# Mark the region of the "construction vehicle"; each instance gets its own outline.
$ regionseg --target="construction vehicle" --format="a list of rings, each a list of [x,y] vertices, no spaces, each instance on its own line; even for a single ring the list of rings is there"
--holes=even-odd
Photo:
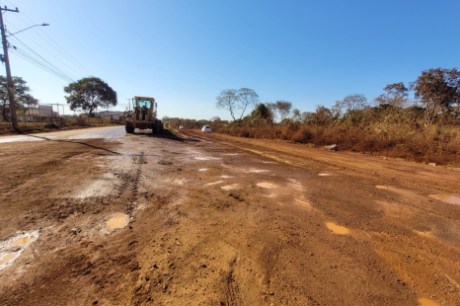
[[[148,97],[135,96],[132,100],[133,107],[133,111],[128,112],[126,119],[125,127],[127,133],[133,134],[136,128],[139,129],[151,129],[152,134],[154,134],[163,131],[163,125],[161,120],[157,119],[157,104],[154,98]]]

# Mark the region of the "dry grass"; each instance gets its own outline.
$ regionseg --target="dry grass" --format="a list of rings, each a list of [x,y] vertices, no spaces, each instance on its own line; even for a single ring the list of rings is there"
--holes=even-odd
[[[401,123],[379,123],[359,125],[338,124],[323,126],[289,123],[260,127],[231,126],[219,129],[218,131],[242,137],[274,139],[282,139],[302,143],[309,143],[319,146],[337,144],[341,149],[402,158],[423,162],[460,166],[460,126],[452,126],[431,125],[424,128],[417,124]]]

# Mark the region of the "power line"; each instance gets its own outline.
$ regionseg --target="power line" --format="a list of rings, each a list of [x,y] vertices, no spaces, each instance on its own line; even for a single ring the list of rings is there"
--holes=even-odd
[[[48,66],[42,62],[41,62],[32,56],[31,56],[22,50],[18,49],[12,49],[12,53],[17,55],[30,63],[35,65],[41,68],[51,74],[67,82],[73,82],[73,80],[67,76],[59,72]]]
[[[66,50],[61,46],[50,36],[42,29],[37,29],[37,35],[41,37],[43,40],[48,42],[48,46],[53,49],[55,54],[59,55],[74,67],[84,74],[89,75],[88,69],[77,60]],[[31,24],[36,24],[36,22],[25,13],[22,11],[18,16],[22,21],[26,25]],[[12,1],[6,0],[9,4],[14,5]]]
[[[12,36],[12,38],[13,38],[19,42],[25,47],[39,58],[53,69],[60,74],[64,76],[72,81],[74,81],[71,77],[64,72],[39,54],[25,43],[20,39],[16,37]]]

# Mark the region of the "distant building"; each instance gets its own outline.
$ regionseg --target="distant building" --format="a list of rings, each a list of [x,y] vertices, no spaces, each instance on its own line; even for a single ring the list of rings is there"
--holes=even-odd
[[[102,112],[97,112],[95,115],[100,118],[107,119],[119,120],[119,119],[123,118],[123,112],[121,111],[100,111]]]
[[[24,115],[24,119],[27,121],[31,121],[43,118],[57,117],[58,113],[54,111],[53,112],[53,107],[50,105],[38,105],[38,107],[34,107],[30,108],[27,109]]]

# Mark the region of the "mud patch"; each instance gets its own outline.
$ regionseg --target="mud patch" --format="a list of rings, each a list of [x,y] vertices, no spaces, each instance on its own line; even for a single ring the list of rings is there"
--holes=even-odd
[[[39,236],[39,231],[32,231],[17,235],[5,241],[0,242],[0,271],[9,266],[19,257],[26,248],[30,246],[30,244],[37,240]]]
[[[127,226],[129,222],[129,218],[126,214],[118,212],[111,215],[110,219],[106,221],[106,225],[108,229],[112,230],[119,229],[123,228]]]
[[[120,186],[121,184],[120,180],[111,173],[105,173],[101,179],[92,182],[86,186],[79,192],[74,197],[82,199],[92,197],[104,197],[110,195],[114,189]]]
[[[221,189],[226,191],[238,189],[239,188],[239,184],[237,183],[229,185],[221,186]]]
[[[439,306],[441,305],[432,300],[425,298],[420,298],[419,300],[418,298],[419,306]]]
[[[351,232],[350,231],[348,228],[338,225],[333,222],[326,222],[326,227],[330,230],[335,234],[342,235],[347,235]]]
[[[428,196],[434,199],[442,201],[446,203],[456,205],[460,205],[460,197],[454,195],[446,194],[432,194]]]
[[[273,183],[264,181],[265,182],[260,182],[256,184],[256,186],[261,188],[268,189],[273,189],[278,188],[278,185],[277,185]]]

